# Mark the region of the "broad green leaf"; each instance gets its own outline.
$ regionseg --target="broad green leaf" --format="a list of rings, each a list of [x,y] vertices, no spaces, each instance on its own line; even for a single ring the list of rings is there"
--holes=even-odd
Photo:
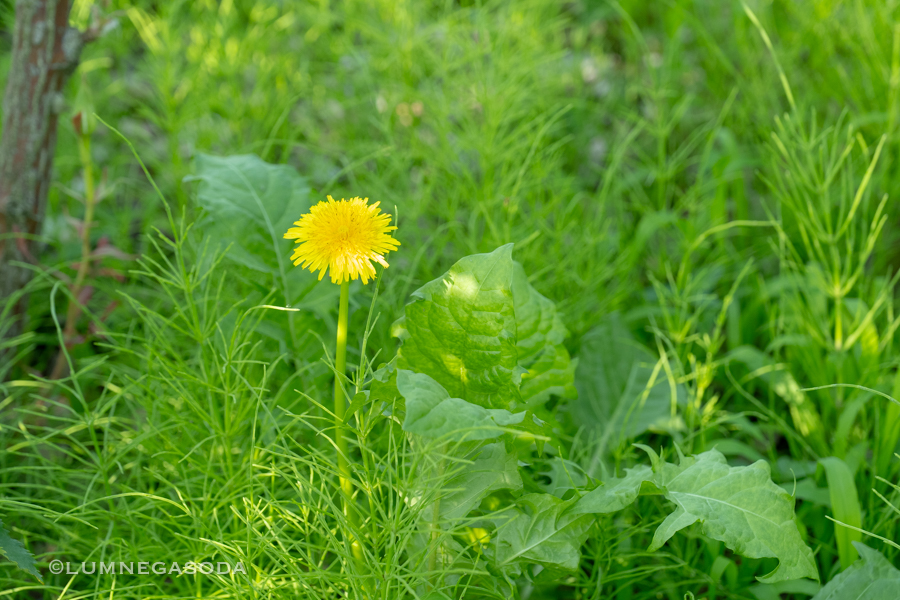
[[[430,438],[440,438],[446,436],[448,440],[478,440],[499,437],[503,432],[501,428],[521,423],[525,416],[524,412],[513,414],[503,409],[487,409],[458,398],[452,398],[444,387],[426,374],[401,369],[397,371],[396,382],[397,388],[405,401],[405,416],[403,430]]]
[[[822,586],[818,583],[807,579],[798,579],[774,583],[758,583],[748,588],[748,591],[758,600],[781,600],[785,597],[796,597],[799,593],[808,596],[813,596],[820,591]],[[796,596],[784,596],[781,594],[793,594]]]
[[[586,514],[604,514],[618,511],[633,503],[640,494],[663,494],[677,505],[676,510],[667,517],[655,532],[650,551],[658,549],[679,530],[699,522],[705,535],[724,543],[738,554],[752,558],[776,557],[780,563],[777,569],[759,581],[776,582],[807,577],[819,580],[811,550],[803,543],[793,517],[793,502],[790,495],[772,482],[767,463],[760,461],[748,467],[730,467],[722,454],[714,450],[689,458],[682,457],[679,465],[664,462],[649,448],[644,447],[656,467],[641,466],[627,470],[624,477],[609,480],[575,501],[565,514],[570,517]]]
[[[356,393],[352,398],[350,403],[345,410],[343,421],[344,424],[349,423],[356,412],[369,403],[370,393],[369,389]]]
[[[835,519],[858,529],[862,527],[862,515],[853,473],[842,459],[834,457],[828,457],[819,461],[825,471],[831,504]],[[835,524],[835,533],[841,565],[844,570],[849,567],[859,558],[853,543],[861,541],[862,537],[859,531]]]
[[[304,179],[291,167],[266,163],[256,155],[239,155],[223,157],[197,154],[194,163],[195,174],[185,178],[185,181],[198,181],[197,202],[206,211],[208,220],[204,230],[207,236],[214,236],[233,243],[229,251],[230,258],[254,270],[277,275],[290,266],[291,244],[282,237],[291,224],[310,208],[309,188]]]
[[[634,437],[648,430],[670,430],[678,427],[678,421],[673,419],[673,395],[671,385],[662,371],[653,372],[658,358],[636,341],[618,316],[614,314],[608,316],[604,322],[583,337],[576,372],[576,383],[579,398],[569,403],[573,420],[580,426],[601,431],[617,442]],[[675,404],[683,404],[687,398],[683,386],[676,385],[674,396]]]
[[[511,507],[494,519],[497,528],[493,542],[495,563],[498,568],[509,573],[516,574],[521,571],[521,563],[539,564],[546,568],[571,571],[577,569],[580,558],[580,549],[594,520],[590,515],[568,515],[565,510],[571,505],[571,501],[564,501],[548,494],[527,494],[519,499],[516,507]]]
[[[627,384],[633,365],[639,362],[651,363],[655,362],[649,352],[635,341],[617,314],[613,314],[606,317],[605,321],[590,331],[582,338],[576,379],[578,390],[578,399],[571,404],[573,414],[579,424],[600,426],[609,420]]]
[[[552,301],[537,292],[529,283],[523,268],[519,263],[515,263],[512,284],[516,320],[518,365],[527,371],[522,376],[520,391],[522,399],[526,406],[533,407],[544,404],[552,394],[565,398],[574,398],[577,394],[574,383],[575,368],[576,362],[571,360],[563,343],[568,333]]]
[[[444,486],[447,492],[440,500],[440,512],[443,520],[453,520],[463,518],[491,492],[502,489],[520,490],[523,484],[518,469],[517,454],[508,452],[503,441],[498,441],[478,448],[467,457],[470,462],[457,467],[453,476]]]
[[[383,404],[382,408],[390,408],[394,401],[401,397],[397,389],[396,380],[397,376],[396,357],[390,361],[380,366],[373,374],[372,380],[370,384],[369,397],[371,402],[380,402]]]
[[[39,581],[43,581],[40,573],[35,566],[35,562],[33,556],[26,550],[21,542],[10,537],[1,520],[0,522],[0,552],[21,569],[35,576]]]
[[[443,276],[428,283],[412,294],[412,301],[405,307],[405,316],[395,324],[395,333],[403,342],[398,354],[398,368],[427,374],[447,390],[450,396],[487,408],[506,408],[519,399],[518,386],[522,371],[517,365],[515,308],[512,294],[513,264],[511,256],[512,244],[507,244],[490,253],[467,256],[459,261]]]
[[[619,511],[632,504],[638,496],[643,483],[653,481],[654,475],[650,467],[642,465],[631,469],[626,469],[625,477],[615,478],[602,484],[579,499],[572,507],[569,512],[574,515],[591,513],[598,514],[605,514]]]
[[[853,543],[861,558],[850,567],[838,575],[821,589],[821,591],[811,600],[896,600],[900,594],[900,572],[883,556],[875,550],[859,542]]]
[[[538,486],[546,492],[562,499],[570,490],[586,488],[588,481],[588,476],[577,463],[562,458],[557,455],[542,462],[546,469],[537,470],[540,476],[548,479],[550,483],[536,482]]]
[[[730,467],[721,453],[712,450],[691,458],[684,458],[676,468],[665,469],[656,474],[657,485],[665,491],[666,497],[677,505],[677,509],[664,520],[655,533],[650,550],[657,550],[676,532],[699,521],[705,535],[720,541],[737,553],[750,558],[777,558],[780,564],[773,572],[758,580],[765,582],[775,582],[806,577],[818,580],[818,574],[812,553],[801,538],[793,515],[793,500],[790,495],[771,481],[769,465],[761,460],[747,467]]]

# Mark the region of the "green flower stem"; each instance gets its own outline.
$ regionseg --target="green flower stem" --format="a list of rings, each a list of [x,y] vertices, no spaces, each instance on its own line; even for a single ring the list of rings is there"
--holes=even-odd
[[[345,496],[344,510],[345,516],[348,512],[348,504],[351,492],[350,473],[347,458],[347,444],[344,435],[343,421],[346,409],[346,402],[342,387],[341,378],[345,372],[346,364],[347,329],[349,302],[349,280],[341,284],[337,330],[335,365],[336,374],[334,384],[335,441],[339,452],[338,456],[341,488]]]
[[[344,433],[344,420],[346,409],[346,400],[341,381],[346,369],[346,354],[349,302],[349,280],[341,283],[337,331],[335,365],[336,373],[334,387],[335,440],[338,451],[338,468],[342,495],[343,513],[353,531],[351,546],[354,557],[360,567],[362,567],[363,555],[361,545],[356,533],[359,529],[358,516],[356,511],[353,507],[352,496],[353,491],[349,464],[347,443]]]

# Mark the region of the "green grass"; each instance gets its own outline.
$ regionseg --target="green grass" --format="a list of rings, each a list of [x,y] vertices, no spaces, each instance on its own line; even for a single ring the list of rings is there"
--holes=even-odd
[[[91,243],[112,246],[89,275],[90,295],[76,327],[81,336],[64,354],[72,373],[50,382],[72,297],[62,277],[74,278],[82,250],[75,222],[84,215],[84,167],[70,120],[62,119],[40,265],[28,289],[28,324],[0,371],[0,520],[37,558],[43,584],[10,565],[0,566],[0,587],[14,598],[98,597],[425,598],[438,581],[452,598],[777,598],[778,589],[757,583],[775,561],[741,557],[694,526],[653,553],[646,550],[672,503],[654,494],[592,524],[577,571],[501,574],[481,547],[491,517],[517,501],[511,490],[495,490],[468,519],[433,536],[431,507],[465,462],[445,446],[407,434],[373,404],[365,404],[347,424],[364,532],[342,513],[330,406],[338,289],[287,263],[288,241],[262,238],[246,222],[204,200],[196,156],[252,154],[296,170],[310,188],[308,201],[365,195],[398,217],[400,248],[375,286],[354,284],[351,296],[348,386],[368,391],[373,372],[397,353],[391,326],[414,291],[462,258],[510,243],[535,289],[554,302],[569,333],[564,347],[585,366],[601,359],[588,334],[617,320],[662,381],[684,394],[670,424],[623,438],[579,417],[576,401],[556,397],[539,410],[550,439],[543,449],[518,439],[525,493],[548,490],[547,471],[566,465],[569,496],[648,460],[635,441],[672,457],[718,449],[737,467],[764,458],[776,483],[795,495],[797,522],[825,584],[857,558],[850,541],[861,539],[897,565],[899,540],[900,406],[871,391],[849,387],[803,390],[843,382],[900,398],[896,295],[900,56],[900,14],[894,2],[763,2],[665,1],[360,2],[186,1],[128,4],[114,0],[101,11],[117,11],[119,25],[86,49],[66,96],[122,133],[99,124],[92,137],[92,169],[100,183]],[[51,576],[46,565],[54,560],[243,561],[250,581],[225,577]],[[881,538],[852,534],[829,519],[856,512],[860,528]],[[262,257],[272,270],[264,274],[235,259],[236,249]],[[71,20],[83,27],[92,2],[76,1]],[[783,587],[783,598],[809,598],[816,587]],[[354,560],[348,540],[364,535],[364,561]],[[605,349],[624,355],[624,337],[614,337]],[[0,83],[10,59],[0,37]],[[2,299],[1,332],[14,299]],[[592,373],[579,369],[579,399]],[[828,457],[838,458],[847,473],[835,476]],[[258,309],[262,305],[292,306],[297,312]],[[147,174],[124,140],[132,142]]]

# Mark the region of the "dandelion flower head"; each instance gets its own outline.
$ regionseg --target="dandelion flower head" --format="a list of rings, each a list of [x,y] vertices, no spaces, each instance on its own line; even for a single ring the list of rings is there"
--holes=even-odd
[[[389,266],[383,257],[388,251],[396,250],[400,243],[391,237],[391,232],[398,227],[390,225],[391,216],[380,211],[378,201],[369,206],[367,197],[336,201],[329,195],[326,201],[319,202],[287,231],[283,238],[298,240],[291,259],[293,264],[317,273],[320,281],[329,270],[332,282],[338,284],[361,278],[364,285],[376,275],[372,260],[385,267]]]

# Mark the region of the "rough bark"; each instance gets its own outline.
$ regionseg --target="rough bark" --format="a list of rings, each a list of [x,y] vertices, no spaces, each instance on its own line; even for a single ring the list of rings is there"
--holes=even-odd
[[[33,261],[38,252],[33,237],[41,232],[56,142],[57,118],[64,105],[62,91],[78,60],[84,40],[81,32],[68,26],[69,0],[18,0],[16,4],[11,66],[3,100],[3,126],[0,141],[0,312],[6,300],[28,282],[31,271],[12,263]],[[16,326],[5,335],[15,335]]]

